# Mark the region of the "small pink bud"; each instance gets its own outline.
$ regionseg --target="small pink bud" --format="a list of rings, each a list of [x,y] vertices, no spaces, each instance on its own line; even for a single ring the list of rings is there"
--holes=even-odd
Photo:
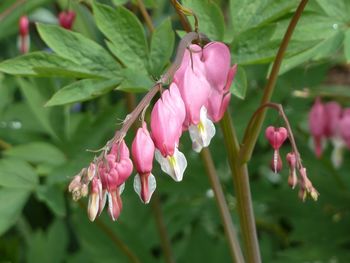
[[[59,21],[59,24],[64,28],[71,30],[73,24],[76,16],[76,13],[73,11],[63,11],[61,12],[60,12],[58,17]]]
[[[317,98],[309,114],[309,124],[310,132],[313,137],[315,146],[315,153],[317,157],[321,157],[322,153],[322,140],[325,135],[326,117],[325,110],[324,106],[321,101],[320,98]]]
[[[152,169],[153,165],[153,160],[154,156],[155,148],[154,144],[147,129],[146,123],[144,121],[142,128],[138,129],[135,137],[132,144],[132,155],[135,166],[137,172],[141,174],[150,173]]]
[[[268,126],[265,132],[265,136],[273,148],[273,149],[278,150],[282,145],[287,138],[288,137],[288,133],[286,128],[282,127],[277,128],[272,126]]]
[[[21,36],[25,36],[29,34],[29,20],[27,16],[21,16],[19,20],[19,32]]]
[[[289,171],[288,183],[291,188],[294,189],[298,182],[296,171],[297,160],[296,159],[296,154],[293,152],[289,152],[286,157],[288,165],[289,165],[290,173]]]
[[[96,174],[96,165],[94,163],[90,163],[90,164],[87,171],[87,177],[90,182],[95,176]]]

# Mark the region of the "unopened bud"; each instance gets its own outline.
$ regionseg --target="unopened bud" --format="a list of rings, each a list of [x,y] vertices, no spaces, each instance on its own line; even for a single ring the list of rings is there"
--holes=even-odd
[[[82,184],[81,189],[80,188],[81,195],[82,197],[86,197],[87,196],[89,192],[88,189],[88,185],[86,184]]]
[[[73,193],[75,191],[80,190],[81,186],[81,176],[79,175],[78,175],[74,176],[74,177],[70,183],[68,187],[69,192]]]
[[[296,166],[297,162],[296,160],[296,156],[294,152],[292,152],[287,154],[286,159],[290,169],[289,173],[288,182],[289,185],[293,190],[297,184],[298,181],[296,173]]]
[[[90,163],[89,167],[87,171],[87,177],[90,182],[95,176],[96,174],[96,165],[94,163]]]

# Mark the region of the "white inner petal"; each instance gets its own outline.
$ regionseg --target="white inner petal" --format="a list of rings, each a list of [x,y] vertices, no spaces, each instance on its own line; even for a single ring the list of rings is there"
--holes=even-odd
[[[138,195],[140,199],[143,203],[148,204],[156,188],[156,180],[153,174],[149,174],[148,179],[148,196],[147,200],[143,200],[142,197],[141,192],[142,190],[141,179],[139,174],[136,174],[134,178],[134,189],[135,191]]]
[[[216,132],[216,131],[215,127],[213,123],[207,116],[207,111],[204,105],[201,109],[200,114],[200,123],[197,125],[190,125],[189,128],[189,132],[192,142],[192,147],[194,151],[199,152],[200,152],[203,147],[208,147],[212,138],[213,138]]]
[[[120,185],[119,188],[119,194],[120,196],[123,192],[125,188],[125,183],[124,183]]]
[[[115,221],[114,215],[113,212],[113,203],[111,193],[108,193],[108,207],[109,213],[112,218],[113,221]]]
[[[187,166],[187,161],[183,153],[180,152],[176,146],[175,151],[173,156],[171,156],[163,157],[159,150],[156,149],[155,153],[155,157],[159,164],[160,164],[162,171],[163,171],[172,177],[176,182],[180,182],[183,178],[183,174]]]
[[[335,168],[340,168],[340,167],[343,162],[343,156],[344,152],[345,144],[341,138],[339,137],[335,137],[331,139],[333,146],[334,147],[331,156],[331,160]]]

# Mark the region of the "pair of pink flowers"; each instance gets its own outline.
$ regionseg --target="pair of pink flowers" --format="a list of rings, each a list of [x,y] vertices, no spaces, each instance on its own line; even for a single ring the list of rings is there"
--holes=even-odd
[[[207,147],[215,134],[215,127],[213,122],[218,122],[222,117],[228,106],[231,95],[229,90],[236,71],[236,65],[230,67],[230,52],[225,44],[218,42],[212,42],[203,47],[196,45],[192,45],[186,50],[181,64],[175,75],[168,91],[165,91],[152,110],[151,119],[151,123],[152,137],[157,148],[155,155],[157,160],[160,164],[163,171],[169,175],[176,181],[181,181],[187,165],[186,157],[178,150],[179,142],[182,132],[188,130],[192,141],[192,149],[199,153],[203,147]]]
[[[30,46],[30,37],[29,30],[30,22],[28,16],[21,16],[19,20],[18,26],[19,26],[18,46],[18,50],[23,54],[29,52]],[[58,18],[58,22],[60,26],[66,29],[71,30],[72,27],[75,19],[76,13],[73,11],[63,11],[59,13]]]
[[[342,162],[342,157],[343,149],[346,147],[350,149],[350,108],[342,109],[339,103],[332,101],[326,103],[322,103],[321,99],[317,98],[314,103],[309,114],[309,126],[310,132],[313,138],[314,144],[315,153],[317,157],[321,157],[323,152],[324,146],[328,138],[330,140],[334,147],[331,158],[333,163],[335,167],[339,167]]]
[[[197,45],[191,45],[185,52],[181,65],[175,73],[174,78],[168,89],[164,91],[156,103],[151,113],[151,134],[147,129],[147,124],[143,122],[132,143],[132,157],[137,173],[134,179],[134,189],[143,203],[148,203],[156,188],[156,180],[152,172],[154,155],[162,170],[178,182],[182,180],[187,164],[186,156],[179,151],[179,143],[183,132],[188,130],[193,143],[193,149],[198,152],[204,147],[208,146],[215,133],[215,127],[213,123],[221,119],[229,103],[231,95],[229,90],[236,71],[236,65],[230,68],[230,53],[228,47],[218,42],[211,42],[203,48]],[[122,206],[121,194],[124,188],[124,183],[132,173],[133,165],[129,155],[129,151],[124,141],[113,143],[111,150],[100,159],[91,164],[89,168],[84,170],[72,180],[69,188],[76,200],[85,195],[87,186],[91,181],[91,190],[89,198],[88,211],[89,218],[92,222],[102,211],[108,199],[108,212],[112,220],[116,220],[121,212]]]

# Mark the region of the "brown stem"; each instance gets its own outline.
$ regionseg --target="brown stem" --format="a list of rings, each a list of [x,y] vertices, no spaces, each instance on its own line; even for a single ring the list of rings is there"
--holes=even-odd
[[[141,262],[138,258],[129,248],[121,239],[119,239],[117,235],[100,219],[98,217],[95,221],[97,225],[112,241],[116,246],[118,248],[126,255],[131,263],[141,263]],[[85,212],[86,210],[86,209],[85,205],[81,202],[79,201],[78,203],[81,209],[82,208]]]
[[[171,0],[171,4],[172,4],[178,16],[179,16],[180,22],[182,26],[186,32],[191,32],[192,30],[191,26],[187,18],[183,13],[179,7],[178,8],[178,4],[177,0]]]
[[[292,35],[302,13],[308,1],[309,0],[302,0],[299,5],[291,21],[285,34],[273,64],[271,72],[268,81],[264,90],[264,93],[260,105],[267,104],[265,103],[269,102],[273,93],[282,61]],[[252,129],[246,129],[245,132],[240,153],[240,160],[245,163],[249,161],[255,146],[258,136],[261,132],[262,124],[265,118],[266,110],[264,110],[259,113],[252,126]]]
[[[11,148],[12,146],[12,145],[8,143],[1,139],[0,140],[0,149],[7,150]]]
[[[4,11],[0,14],[0,23],[3,20],[9,15],[18,7],[25,4],[26,0],[19,0],[17,1],[11,6]]]
[[[219,210],[224,229],[229,245],[230,252],[231,254],[232,262],[241,263],[245,263],[243,256],[240,245],[238,240],[236,231],[233,224],[229,209],[226,202],[223,190],[220,183],[213,161],[211,154],[208,148],[203,148],[200,154],[206,169],[206,172],[210,181],[213,190],[215,195],[215,199]]]
[[[228,109],[220,123],[221,124],[227,152],[229,164],[231,169],[233,180],[233,184],[235,191],[235,196],[237,200],[237,206],[243,240],[244,244],[246,259],[248,263],[260,263],[261,259],[259,245],[257,237],[256,227],[251,194],[247,164],[241,165],[238,161],[239,145],[236,132],[230,115]]]
[[[143,2],[143,0],[137,0],[137,4],[145,21],[147,26],[151,33],[152,32],[154,31],[154,28],[151,17],[150,16],[147,11]]]
[[[152,198],[152,202],[151,203],[156,222],[156,226],[158,230],[161,240],[161,244],[165,259],[167,263],[175,263],[175,260],[172,251],[171,247],[171,243],[167,232],[166,226],[164,222],[163,214],[161,208],[161,202],[157,193],[154,193]]]

